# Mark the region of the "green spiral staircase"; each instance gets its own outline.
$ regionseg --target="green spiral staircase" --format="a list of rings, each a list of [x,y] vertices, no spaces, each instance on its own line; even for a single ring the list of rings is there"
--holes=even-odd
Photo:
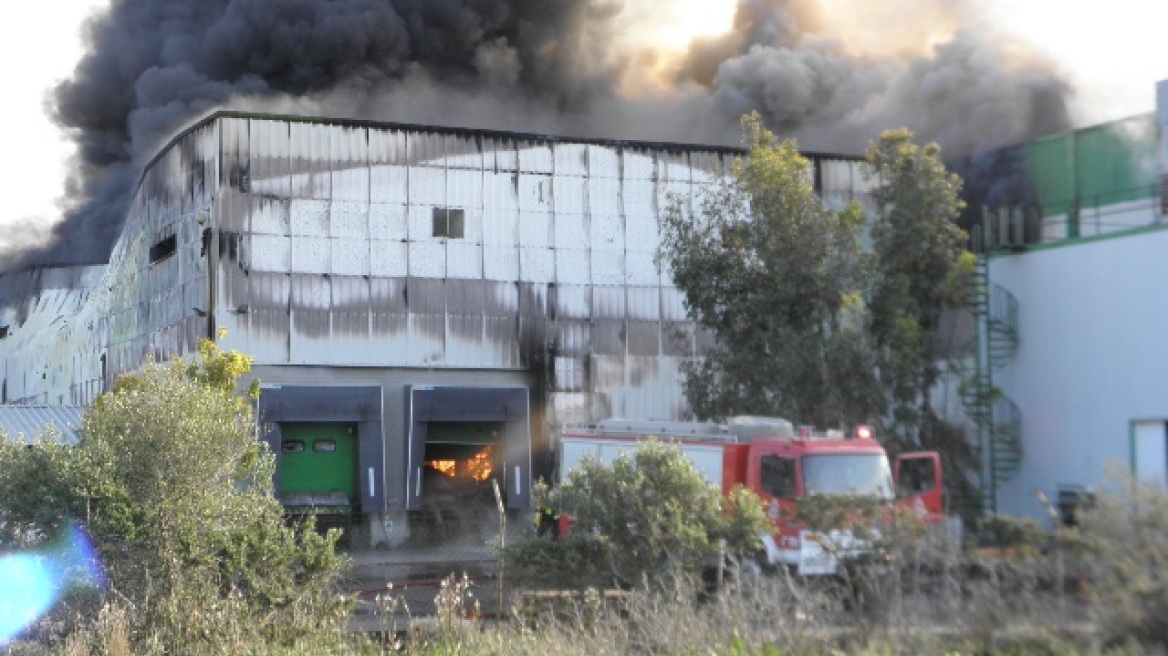
[[[985,462],[981,472],[981,488],[983,492],[983,510],[990,513],[997,512],[997,490],[1019,470],[1023,454],[1020,439],[1021,415],[1017,406],[994,386],[993,372],[1014,359],[1018,345],[1018,306],[1016,298],[1003,288],[990,282],[988,256],[982,252],[977,259],[972,291],[975,320],[975,350],[971,371],[965,372],[961,395],[967,416],[974,425]]]

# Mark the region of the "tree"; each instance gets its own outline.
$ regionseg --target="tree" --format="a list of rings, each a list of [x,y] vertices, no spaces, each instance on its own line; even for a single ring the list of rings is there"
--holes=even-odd
[[[778,140],[754,114],[744,119],[750,157],[735,163],[731,182],[709,190],[691,213],[682,202],[674,202],[665,214],[658,265],[667,265],[674,284],[683,292],[688,312],[700,328],[711,333],[716,341],[701,357],[685,365],[685,392],[690,406],[699,417],[721,417],[737,414],[772,414],[823,426],[850,425],[865,422],[881,411],[874,356],[866,335],[865,288],[869,281],[871,262],[859,243],[865,215],[854,202],[838,212],[827,209],[814,192],[811,164],[799,154],[795,142]]]
[[[761,500],[747,489],[738,487],[726,498],[697,471],[691,461],[676,447],[652,441],[638,445],[634,452],[621,454],[610,466],[592,457],[570,472],[560,486],[546,493],[545,505],[568,513],[572,519],[572,534],[591,536],[567,545],[581,552],[571,561],[596,564],[598,551],[607,557],[613,574],[627,583],[638,585],[646,578],[654,584],[665,574],[696,573],[724,539],[728,554],[740,557],[753,556],[761,547],[760,536],[771,529]],[[532,556],[543,552],[521,546],[513,553]],[[563,566],[562,562],[551,566],[553,571]]]
[[[717,418],[740,413],[777,415],[824,427],[874,423],[895,450],[921,447],[941,450],[953,475],[946,477],[951,493],[972,497],[973,486],[963,474],[977,466],[977,456],[962,428],[947,421],[933,409],[931,395],[940,378],[942,316],[947,310],[965,306],[973,259],[964,249],[966,235],[959,227],[961,179],[944,169],[938,145],[916,146],[907,130],[889,131],[868,147],[865,169],[877,210],[870,226],[870,249],[861,246],[866,217],[855,203],[836,213],[814,194],[810,164],[798,152],[794,142],[780,140],[762,126],[757,115],[743,119],[750,157],[735,164],[732,180],[705,193],[691,213],[681,201],[671,205],[664,219],[658,265],[667,265],[674,284],[683,292],[689,316],[715,340],[705,353],[685,365],[685,391],[690,406],[700,418]]]
[[[944,453],[951,473],[947,480],[953,494],[969,495],[974,486],[961,474],[978,464],[977,454],[962,428],[941,418],[932,404],[932,393],[942,375],[937,361],[944,356],[941,316],[947,311],[966,306],[973,259],[966,250],[967,234],[956,224],[964,205],[959,196],[962,184],[959,176],[946,170],[936,143],[918,147],[907,129],[884,132],[866,151],[866,173],[877,208],[877,218],[871,232],[876,264],[869,304],[871,340],[877,351],[880,380],[886,396],[882,431],[897,448],[931,448]]]
[[[27,445],[0,430],[0,550],[36,548],[55,538],[65,531],[71,518],[85,517],[86,501],[76,493],[84,478],[84,473],[77,450],[71,445],[63,444],[57,429],[50,429]]]
[[[26,533],[49,535],[64,524],[64,514],[84,523],[94,541],[116,598],[132,608],[133,633],[146,651],[192,646],[193,651],[230,652],[239,641],[294,640],[326,628],[338,619],[339,599],[332,586],[344,562],[334,551],[338,533],[318,534],[311,525],[288,526],[272,489],[274,456],[256,437],[251,404],[236,392],[239,378],[250,369],[251,359],[238,353],[221,351],[213,341],[202,341],[197,359],[166,364],[149,363],[135,372],[120,376],[110,391],[100,396],[83,418],[80,442],[74,447],[2,450],[6,465],[18,460],[24,481],[33,467],[45,463],[64,473],[53,499],[54,516],[28,517]],[[22,492],[5,483],[0,516],[18,512],[23,520],[39,486]]]

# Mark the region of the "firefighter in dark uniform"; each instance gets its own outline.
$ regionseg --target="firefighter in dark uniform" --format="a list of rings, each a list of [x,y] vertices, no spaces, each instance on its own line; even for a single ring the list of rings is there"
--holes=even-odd
[[[559,539],[559,515],[550,508],[543,506],[537,508],[534,520],[538,537],[549,535],[554,539]]]

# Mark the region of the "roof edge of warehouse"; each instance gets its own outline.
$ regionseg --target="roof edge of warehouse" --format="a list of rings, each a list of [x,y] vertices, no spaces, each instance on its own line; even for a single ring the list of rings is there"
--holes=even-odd
[[[567,136],[542,133],[530,133],[493,129],[438,125],[323,116],[271,113],[223,109],[213,111],[175,134],[157,149],[157,153],[143,166],[144,170],[153,166],[162,155],[184,137],[214,121],[223,118],[251,119],[323,124],[352,127],[378,128],[519,140],[548,143],[572,143],[631,148],[651,148],[682,151],[704,151],[743,155],[749,151],[744,147],[674,141],[633,140]],[[804,157],[860,161],[864,156],[824,152],[799,150]]]

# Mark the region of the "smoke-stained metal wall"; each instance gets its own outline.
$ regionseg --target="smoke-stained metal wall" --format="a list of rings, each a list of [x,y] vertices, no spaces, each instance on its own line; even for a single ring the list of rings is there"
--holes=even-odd
[[[411,385],[528,388],[537,454],[546,454],[553,427],[613,417],[679,419],[688,414],[681,386],[680,364],[711,341],[687,318],[682,295],[654,264],[661,215],[672,201],[699,207],[705,190],[725,179],[739,150],[685,145],[571,140],[485,131],[218,113],[182,133],[148,166],[108,268],[71,310],[52,313],[54,331],[35,336],[26,324],[0,342],[4,371],[43,372],[43,377],[4,374],[10,402],[87,404],[118,372],[133,369],[149,356],[161,359],[193,353],[198,339],[226,328],[225,346],[250,354],[264,383],[382,387],[386,497],[377,497],[384,509],[401,508],[404,481],[405,389]],[[816,189],[832,206],[868,198],[857,160],[813,156]]]
[[[679,363],[699,348],[679,292],[657,270],[652,258],[659,243],[659,216],[672,198],[688,204],[726,175],[737,150],[654,144],[567,141],[533,136],[433,128],[222,115],[219,120],[223,185],[216,200],[215,325],[227,328],[229,345],[255,355],[258,364],[529,371],[545,386],[548,424],[590,421],[608,416],[677,418],[686,412],[679,383]],[[854,161],[818,158],[817,180],[826,198],[852,200],[866,190]],[[435,228],[439,216],[458,216],[459,234]]]
[[[211,312],[205,235],[211,235],[213,202],[218,184],[219,142],[217,121],[205,121],[187,131],[157,156],[145,171],[124,228],[106,267],[79,267],[33,271],[33,277],[51,271],[51,277],[73,281],[43,286],[20,303],[25,306],[9,324],[8,335],[0,341],[0,369],[7,403],[87,405],[110,384],[117,373],[137,368],[148,358],[163,360],[193,351],[198,338],[209,334],[206,317]]]

